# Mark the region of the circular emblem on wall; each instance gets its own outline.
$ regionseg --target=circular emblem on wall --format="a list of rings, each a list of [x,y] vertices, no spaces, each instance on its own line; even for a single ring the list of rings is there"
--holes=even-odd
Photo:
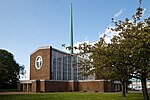
[[[43,61],[42,57],[41,56],[37,56],[35,60],[35,65],[36,69],[40,69],[42,67]]]

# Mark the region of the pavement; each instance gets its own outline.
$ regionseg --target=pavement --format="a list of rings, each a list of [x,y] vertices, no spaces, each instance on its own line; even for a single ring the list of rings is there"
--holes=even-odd
[[[29,92],[19,92],[13,91],[11,92],[7,91],[3,91],[5,92],[0,91],[0,95],[9,94],[35,94],[37,93]],[[128,91],[128,93],[142,93],[139,91]],[[111,93],[115,93],[117,92],[113,92]],[[121,92],[120,91],[120,93],[121,93]]]
[[[6,91],[8,92],[0,92],[0,95],[9,94],[35,94],[32,92],[10,92]]]

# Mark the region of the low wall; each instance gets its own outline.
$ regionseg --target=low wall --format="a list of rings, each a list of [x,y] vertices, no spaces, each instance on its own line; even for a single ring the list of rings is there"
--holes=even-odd
[[[104,81],[102,80],[98,81],[81,81],[77,82],[78,84],[77,83],[78,87],[78,91],[86,91],[84,92],[89,91],[91,91],[104,92]]]
[[[97,81],[99,80],[93,81],[93,80],[91,81],[45,81],[45,88],[46,86],[45,90],[46,92],[50,92],[50,91],[54,92],[63,91],[70,91],[68,92],[73,91],[85,91],[83,92],[89,91],[93,91],[100,92],[98,91],[104,92],[104,80],[101,80]]]
[[[68,91],[68,82],[58,81],[45,81],[45,91],[48,92],[63,92]]]
[[[63,79],[63,81],[47,80],[33,80],[31,81],[29,82],[31,83],[18,83],[18,87],[21,87],[19,88],[21,89],[17,88],[19,89],[18,90],[37,92],[70,92],[74,91],[91,92],[107,92],[120,91],[120,89],[121,85],[119,85],[115,84],[110,81],[106,80],[86,80],[72,81],[74,80],[68,81],[64,81]],[[24,89],[26,88],[26,85],[28,89]]]

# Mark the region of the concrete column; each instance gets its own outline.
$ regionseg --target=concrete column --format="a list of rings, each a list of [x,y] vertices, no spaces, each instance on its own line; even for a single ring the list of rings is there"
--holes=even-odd
[[[20,82],[17,82],[17,91],[20,91],[21,90],[21,86]]]
[[[27,85],[27,92],[29,92],[28,82]]]
[[[67,69],[67,81],[68,79],[68,56],[66,56],[67,61],[66,59]]]
[[[55,75],[56,79],[57,80],[58,80],[57,77],[58,76],[57,73],[57,66],[58,68],[57,62],[57,58],[58,52],[56,52],[56,77]]]
[[[73,56],[71,56],[71,80],[74,80],[74,76],[73,67]]]
[[[23,84],[23,92],[24,90],[24,82]]]

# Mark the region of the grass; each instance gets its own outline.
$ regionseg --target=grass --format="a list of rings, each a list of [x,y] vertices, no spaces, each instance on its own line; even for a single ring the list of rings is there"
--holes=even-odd
[[[0,94],[0,100],[143,100],[143,98],[142,94],[138,93],[133,93],[127,94],[127,96],[126,97],[122,97],[121,93],[91,93],[85,92],[87,93],[79,92],[55,92],[57,93],[53,92],[55,93],[43,93],[27,94]]]

